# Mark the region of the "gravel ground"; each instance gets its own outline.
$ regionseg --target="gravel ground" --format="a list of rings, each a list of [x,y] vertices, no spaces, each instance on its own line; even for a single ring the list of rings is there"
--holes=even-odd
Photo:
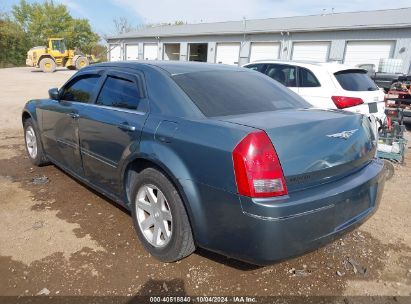
[[[73,179],[54,166],[33,167],[25,155],[20,115],[24,103],[31,98],[46,97],[48,88],[60,86],[73,74],[69,71],[60,70],[52,74],[34,72],[28,68],[0,69],[0,295],[34,295],[38,294],[61,295],[147,295],[241,295],[260,296],[283,295],[355,296],[372,295],[396,296],[393,300],[405,303],[410,300],[411,292],[411,198],[409,190],[411,179],[411,150],[407,149],[405,165],[395,165],[395,176],[387,182],[380,208],[372,218],[359,228],[333,243],[308,254],[267,267],[256,267],[201,250],[179,262],[165,265],[151,257],[137,240],[129,213],[114,203]],[[34,184],[33,179],[45,176],[49,179],[46,184]]]

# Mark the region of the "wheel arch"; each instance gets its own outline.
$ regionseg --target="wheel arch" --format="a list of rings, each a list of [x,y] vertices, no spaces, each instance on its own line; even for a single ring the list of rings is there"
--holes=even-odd
[[[22,113],[21,119],[22,117],[22,123],[24,124],[25,121],[29,119],[32,119],[32,117],[30,113],[28,111],[24,110]]]
[[[183,187],[179,181],[167,166],[157,160],[141,156],[136,156],[130,160],[124,168],[122,174],[122,185],[127,206],[130,207],[130,194],[131,186],[130,182],[131,180],[132,174],[137,174],[143,170],[147,168],[153,168],[159,171],[164,174],[177,190],[181,198],[187,213],[191,228],[193,231],[193,236],[195,239],[195,232],[194,230],[195,226],[192,222],[194,215],[193,217],[192,211],[188,202],[188,199],[183,188]]]
[[[35,101],[29,101],[25,106],[21,114],[21,120],[23,125],[27,119],[31,119],[36,128],[38,129],[38,119],[36,111],[36,106]]]
[[[48,54],[44,54],[40,56],[38,60],[38,65],[40,65],[41,60],[46,59],[44,58],[48,58],[52,59],[56,64],[56,61],[54,57],[52,55]]]

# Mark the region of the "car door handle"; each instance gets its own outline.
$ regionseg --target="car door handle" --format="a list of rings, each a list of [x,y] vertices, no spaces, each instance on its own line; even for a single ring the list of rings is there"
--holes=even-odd
[[[67,113],[67,115],[74,119],[77,119],[81,116],[79,114],[75,113]]]
[[[126,131],[135,131],[136,129],[136,127],[125,123],[121,123],[123,124],[119,124],[118,127],[119,128]]]

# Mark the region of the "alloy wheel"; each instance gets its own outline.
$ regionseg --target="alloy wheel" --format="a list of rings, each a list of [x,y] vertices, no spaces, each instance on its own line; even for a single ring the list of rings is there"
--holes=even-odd
[[[166,246],[170,241],[172,234],[172,217],[170,208],[166,198],[159,188],[151,184],[141,186],[136,197],[136,209],[137,221],[140,229],[146,240],[153,246],[158,248]]]
[[[32,159],[35,159],[37,156],[37,142],[36,135],[32,126],[28,126],[26,130],[25,136],[26,140],[26,144],[29,155]]]

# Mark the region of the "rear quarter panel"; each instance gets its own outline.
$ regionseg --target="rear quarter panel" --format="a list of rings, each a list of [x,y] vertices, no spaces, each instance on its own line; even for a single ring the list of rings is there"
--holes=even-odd
[[[168,169],[176,179],[182,180],[186,179],[205,184],[232,192],[236,192],[236,187],[233,169],[232,158],[232,151],[241,139],[254,129],[249,127],[236,125],[229,123],[206,119],[194,120],[187,120],[179,118],[168,118],[158,115],[150,115],[144,127],[140,145],[141,156],[153,160],[160,163]],[[164,121],[173,121],[177,127],[171,139],[167,142],[159,141],[160,136],[157,132],[159,124]]]
[[[138,157],[152,161],[165,171],[179,191],[185,204],[186,209],[190,219],[196,242],[203,247],[208,247],[212,240],[213,231],[221,230],[221,216],[232,218],[241,214],[241,206],[238,198],[231,153],[234,148],[253,128],[208,119],[190,120],[166,117],[159,115],[150,115],[146,122],[142,135],[140,145],[140,152]],[[159,124],[164,120],[168,121],[172,120],[178,126],[172,137],[168,139],[168,143],[160,141],[157,132]]]

